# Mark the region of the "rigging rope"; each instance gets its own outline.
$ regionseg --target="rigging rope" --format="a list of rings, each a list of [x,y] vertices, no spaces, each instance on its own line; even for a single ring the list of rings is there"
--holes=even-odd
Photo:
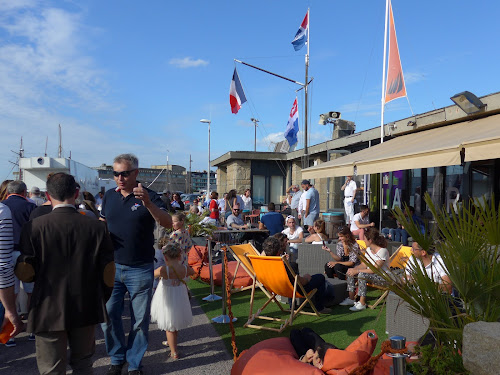
[[[236,345],[235,332],[233,322],[234,316],[232,312],[231,303],[231,285],[229,281],[228,263],[227,252],[227,247],[223,247],[224,265],[225,282],[226,292],[226,296],[227,300],[226,300],[228,312],[229,320],[229,325],[231,333],[231,342],[233,354],[233,361],[235,362],[237,358],[237,352],[238,350]],[[236,279],[236,274],[234,274],[232,279]]]

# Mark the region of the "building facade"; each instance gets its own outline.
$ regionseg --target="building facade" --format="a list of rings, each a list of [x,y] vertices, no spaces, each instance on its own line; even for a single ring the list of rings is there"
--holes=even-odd
[[[299,184],[304,177],[311,180],[320,193],[321,212],[343,210],[343,194],[341,187],[347,175],[353,175],[358,186],[357,202],[368,204],[374,212],[381,208],[386,212],[405,203],[414,206],[422,216],[431,216],[423,197],[427,192],[437,206],[443,206],[449,211],[472,199],[488,202],[493,196],[500,197],[500,154],[495,154],[500,148],[500,92],[479,98],[485,105],[478,111],[470,115],[456,105],[435,110],[393,122],[384,125],[384,143],[380,144],[380,126],[342,137],[334,137],[330,140],[309,147],[308,156],[301,150],[285,153],[231,151],[212,161],[212,165],[217,167],[217,187],[220,192],[234,188],[241,194],[245,188],[251,188],[254,204],[276,203],[291,184]],[[378,214],[372,218],[377,221]]]

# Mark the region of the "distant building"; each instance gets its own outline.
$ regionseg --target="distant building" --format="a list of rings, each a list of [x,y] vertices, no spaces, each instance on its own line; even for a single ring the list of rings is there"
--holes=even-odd
[[[139,168],[139,173],[137,180],[147,187],[157,192],[162,192],[165,188],[173,192],[186,192],[187,180],[186,170],[184,167],[177,165],[154,165],[149,168]],[[113,169],[112,165],[101,164],[101,166],[92,168],[97,170],[101,179],[113,179]]]
[[[207,171],[192,171],[190,181],[191,179],[191,192],[205,191],[207,187]],[[217,188],[216,173],[212,171],[210,173],[210,191],[215,191]]]

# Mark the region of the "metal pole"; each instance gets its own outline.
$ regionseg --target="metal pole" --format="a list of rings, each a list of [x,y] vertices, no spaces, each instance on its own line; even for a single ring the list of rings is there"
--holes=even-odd
[[[208,244],[207,243],[207,248],[209,259],[209,266],[210,286],[210,290],[211,292],[209,296],[203,298],[204,301],[213,302],[221,299],[221,297],[215,294],[214,287],[213,272],[212,253],[211,242],[210,238],[207,238]]]
[[[406,361],[407,355],[398,353],[390,354],[393,359],[393,365],[390,369],[390,375],[407,375],[406,368]],[[406,338],[402,336],[390,336],[391,349],[404,349],[406,344]]]
[[[256,134],[257,122],[254,118],[254,152],[256,152]]]
[[[211,121],[209,121],[208,124],[208,160],[207,179],[207,187],[206,198],[208,198],[210,193],[210,131]]]
[[[227,315],[226,310],[226,306],[227,296],[226,289],[225,272],[226,274],[224,258],[227,256],[227,245],[223,244],[222,247],[223,254],[222,271],[222,314],[219,316],[212,319],[213,322],[218,323],[229,323],[231,318]],[[234,322],[238,319],[237,318],[233,318],[233,322]]]

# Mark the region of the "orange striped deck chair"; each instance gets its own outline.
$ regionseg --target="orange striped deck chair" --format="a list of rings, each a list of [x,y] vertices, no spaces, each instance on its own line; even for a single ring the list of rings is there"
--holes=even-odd
[[[292,325],[294,320],[298,314],[315,315],[319,317],[320,315],[310,298],[318,291],[314,289],[308,293],[306,291],[286,259],[278,256],[256,256],[250,255],[249,257],[256,276],[252,288],[249,319],[243,326],[258,329],[270,330],[281,333],[288,325]],[[269,298],[255,314],[253,312],[254,299],[257,282],[261,282],[270,294]],[[290,313],[289,317],[285,320],[278,318],[262,315],[262,311],[272,302],[276,303],[281,312],[286,314]],[[295,306],[295,302],[296,298],[304,298],[304,302],[296,309],[285,310],[276,298],[277,295],[292,299],[292,306]],[[283,322],[279,328],[270,327],[253,324],[254,320],[258,318],[269,321]],[[314,312],[306,312],[301,310],[309,303]],[[293,284],[290,280],[287,273],[287,268],[294,279]]]
[[[411,246],[404,246],[402,245],[391,255],[390,260],[391,258],[390,267],[391,269],[395,268],[404,269],[406,265],[412,254],[412,250]],[[387,287],[369,283],[367,283],[367,286],[384,291],[383,293],[377,300],[373,305],[368,305],[369,308],[374,309],[382,302],[384,301],[387,296],[389,292]]]
[[[245,244],[235,245],[228,246],[229,250],[234,257],[237,262],[237,265],[234,274],[236,275],[240,266],[246,271],[251,278],[255,281],[255,272],[249,259],[248,256],[252,255],[255,256],[260,256],[258,250],[250,243]],[[234,279],[233,277],[231,284],[231,293],[246,290],[252,288],[252,286],[242,287],[244,288],[233,289]],[[269,292],[264,288],[260,282],[258,282],[257,285],[269,298],[270,296]]]

